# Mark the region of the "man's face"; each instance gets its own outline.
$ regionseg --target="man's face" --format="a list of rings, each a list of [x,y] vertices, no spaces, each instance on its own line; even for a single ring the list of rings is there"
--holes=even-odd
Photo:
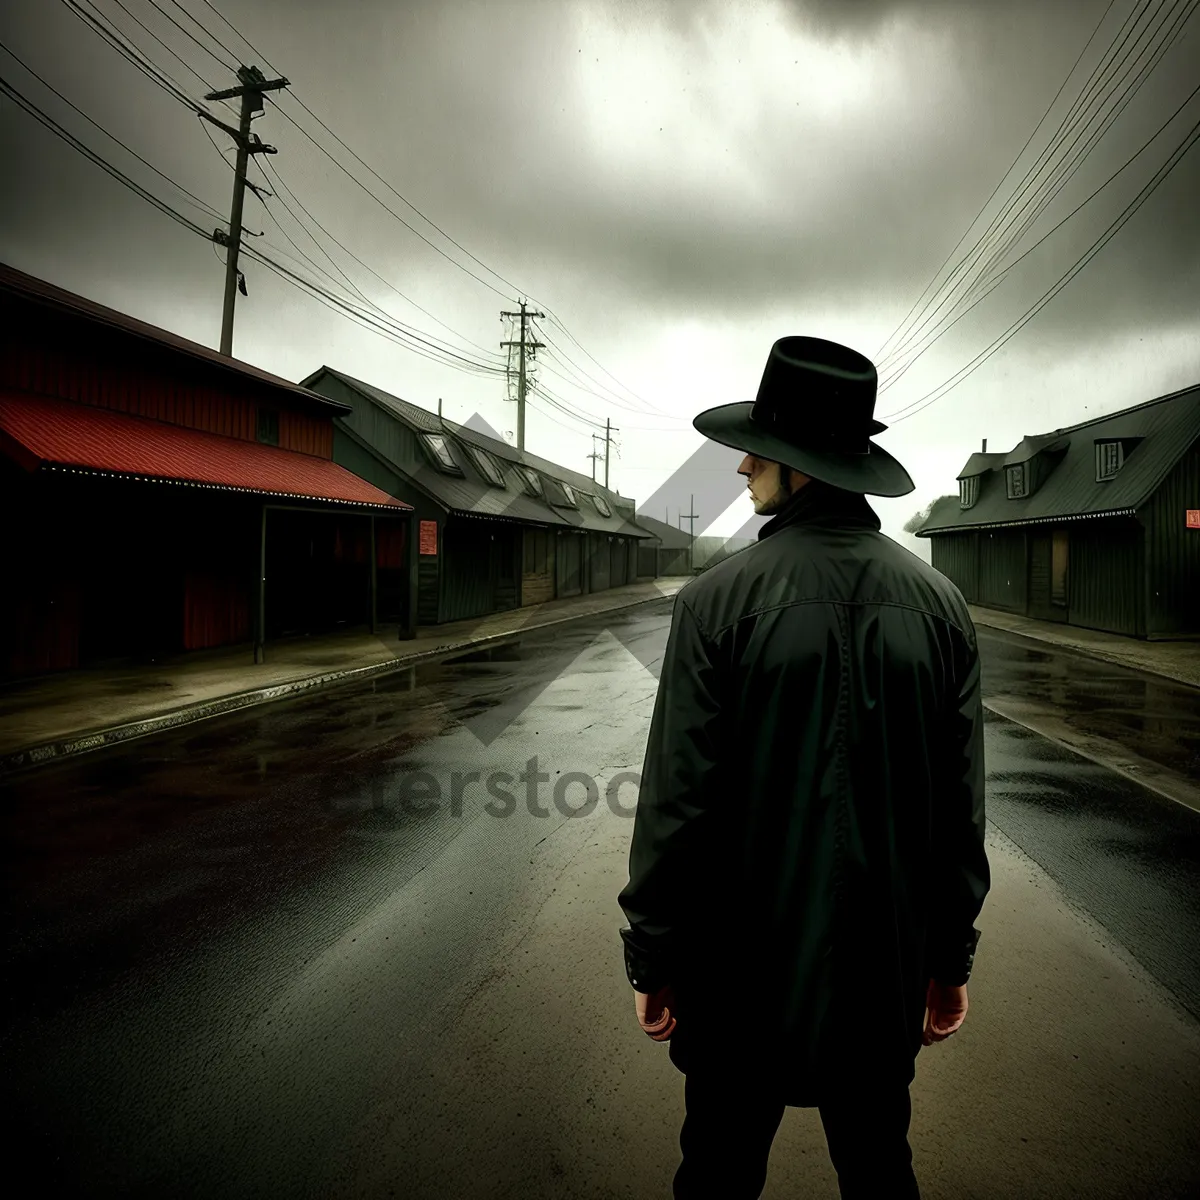
[[[749,490],[756,514],[767,515],[777,511],[790,497],[791,493],[785,485],[784,480],[790,477],[793,490],[809,482],[809,477],[773,461],[747,454],[738,469],[738,473],[747,477]]]

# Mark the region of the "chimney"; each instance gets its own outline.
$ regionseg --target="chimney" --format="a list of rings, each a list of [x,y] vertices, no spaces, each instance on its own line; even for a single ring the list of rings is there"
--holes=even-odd
[[[982,453],[986,454],[987,450],[987,440],[986,438],[982,440]]]

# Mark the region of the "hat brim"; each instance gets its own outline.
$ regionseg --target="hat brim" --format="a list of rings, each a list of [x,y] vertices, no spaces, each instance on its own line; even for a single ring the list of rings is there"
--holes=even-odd
[[[703,435],[713,441],[771,461],[780,462],[814,479],[848,491],[887,497],[898,497],[914,491],[916,487],[904,467],[884,449],[872,441],[867,454],[845,454],[802,448],[768,431],[750,420],[753,403],[743,402],[720,406],[704,411],[693,419],[693,426]],[[873,426],[887,428],[874,421]]]

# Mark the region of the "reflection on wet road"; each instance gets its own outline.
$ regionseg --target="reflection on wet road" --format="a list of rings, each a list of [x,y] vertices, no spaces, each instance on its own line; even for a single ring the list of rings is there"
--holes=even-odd
[[[621,641],[586,623],[527,636],[520,645],[222,718],[18,777],[4,786],[5,1033],[0,1061],[17,1113],[9,1128],[19,1156],[44,1182],[101,1194],[335,1194],[373,1149],[363,1131],[374,1115],[437,1071],[438,1034],[493,973],[518,954],[529,923],[600,828],[629,832],[629,821],[606,805],[605,785],[639,767],[656,680],[642,665],[661,653],[671,610],[668,601],[609,618]],[[1200,817],[1001,718],[988,720],[989,817],[1194,1014],[1200,1017]],[[1040,648],[986,637],[985,689],[1019,690],[1022,676],[1086,721],[1137,729],[1146,751],[1180,766],[1195,725],[1196,705],[1118,668],[1064,663]],[[572,771],[591,777],[599,802],[588,821],[565,815],[589,799],[586,780],[563,784]]]

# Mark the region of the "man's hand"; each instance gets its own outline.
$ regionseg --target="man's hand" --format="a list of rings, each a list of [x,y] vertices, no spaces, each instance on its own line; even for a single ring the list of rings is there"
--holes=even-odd
[[[635,991],[635,1003],[638,1020],[643,1031],[655,1041],[662,1042],[669,1041],[676,1025],[674,1014],[676,1003],[672,988],[668,985],[655,993],[648,994]]]
[[[922,1042],[924,1046],[944,1040],[955,1032],[962,1024],[968,1008],[967,990],[966,985],[941,985],[931,979],[927,991],[927,1010]]]

